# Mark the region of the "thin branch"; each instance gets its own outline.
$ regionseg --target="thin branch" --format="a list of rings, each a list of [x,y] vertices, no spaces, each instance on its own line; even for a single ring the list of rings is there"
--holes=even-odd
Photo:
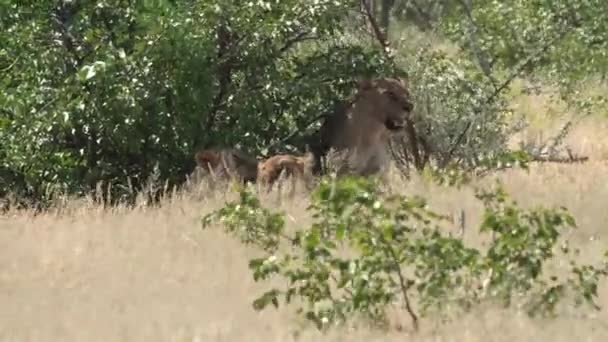
[[[409,287],[406,283],[405,277],[402,273],[400,264],[399,263],[399,259],[391,245],[386,241],[382,238],[381,238],[385,244],[390,256],[393,260],[396,272],[399,279],[399,283],[400,287],[403,297],[405,307],[412,321],[413,326],[415,331],[418,331],[419,327],[419,319],[417,315],[414,311],[411,304],[408,294]]]
[[[308,36],[311,32],[308,30],[299,33],[295,36],[290,39],[288,39],[284,45],[278,51],[278,56],[292,47],[296,44],[305,40],[314,40],[320,38],[317,36]]]
[[[581,163],[585,162],[589,160],[589,156],[578,156],[574,155],[569,151],[568,157],[558,157],[550,156],[546,157],[542,156],[532,156],[531,162],[559,163],[569,164],[574,163]]]
[[[285,137],[267,146],[266,145],[266,149],[269,149],[279,144],[282,144],[288,141],[294,137],[299,133],[302,131],[300,129],[296,129],[293,131]],[[312,124],[323,118],[328,116],[327,112],[316,116],[309,120],[304,124],[304,128],[307,128]]]
[[[20,56],[17,56],[14,61],[9,65],[5,68],[0,70],[0,72],[7,72],[15,66],[20,59]]]
[[[486,99],[484,104],[488,104],[496,98],[504,89],[508,87],[515,78],[519,75],[533,62],[538,59],[552,46],[557,42],[565,37],[570,31],[570,29],[567,29],[552,39],[548,42],[543,45],[537,52],[528,56],[509,76],[490,96]]]
[[[389,42],[388,42],[386,34],[381,30],[373,14],[369,4],[369,0],[361,0],[362,7],[364,8],[364,13],[366,17],[369,21],[374,33],[376,39],[380,44],[385,55],[389,60],[393,61],[393,56],[392,56]]]
[[[480,47],[478,43],[479,41],[477,33],[478,33],[478,26],[475,21],[473,17],[472,10],[469,3],[465,0],[457,0],[462,6],[469,23],[470,29],[471,31],[468,37],[475,56],[484,74],[490,81],[496,89],[497,84],[497,80],[492,76],[492,66],[486,57],[487,57]]]

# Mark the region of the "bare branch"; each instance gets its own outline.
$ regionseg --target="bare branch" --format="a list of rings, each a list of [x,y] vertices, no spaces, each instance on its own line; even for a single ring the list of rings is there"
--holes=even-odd
[[[567,151],[569,155],[567,157],[547,156],[532,156],[531,162],[552,163],[561,163],[566,164],[577,163],[581,163],[585,162],[589,160],[589,156],[582,156],[574,155],[571,151]]]
[[[4,68],[0,70],[0,72],[7,72],[15,66],[20,59],[20,56],[17,56],[13,62],[11,62],[11,64]]]
[[[371,8],[369,4],[369,0],[361,0],[362,8],[363,6],[365,16],[369,21],[374,33],[376,39],[380,44],[385,55],[388,59],[392,61],[393,57],[391,53],[390,45],[386,36],[385,32],[382,31],[377,22],[372,12]]]
[[[385,242],[385,247],[388,252],[387,253],[392,260],[394,264],[395,271],[397,274],[399,280],[399,284],[402,296],[404,301],[404,305],[412,321],[413,326],[415,331],[419,331],[419,319],[417,315],[414,311],[412,306],[408,295],[408,291],[411,285],[407,282],[405,277],[401,269],[400,262],[396,252],[393,247],[386,241],[381,236],[381,241]]]
[[[279,54],[279,55],[292,47],[296,44],[303,41],[308,40],[312,40],[320,38],[317,36],[308,36],[311,32],[308,30],[299,33],[295,36],[290,39],[288,39],[284,45],[278,50]]]

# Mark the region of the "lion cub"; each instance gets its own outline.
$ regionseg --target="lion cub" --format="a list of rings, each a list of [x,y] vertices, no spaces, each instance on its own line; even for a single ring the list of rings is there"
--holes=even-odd
[[[194,156],[198,168],[202,169],[207,174],[212,173],[217,177],[221,179],[236,178],[244,183],[249,182],[255,182],[257,177],[257,160],[245,153],[239,150],[230,148],[212,148],[208,149],[199,150]]]
[[[312,184],[312,169],[314,161],[314,155],[310,152],[308,152],[302,156],[298,156],[287,154],[281,154],[272,156],[258,162],[257,171],[257,181],[261,186],[265,186],[268,193],[283,172],[292,179],[292,194],[295,190],[295,184],[298,178],[299,179],[304,182],[305,188],[310,189]]]

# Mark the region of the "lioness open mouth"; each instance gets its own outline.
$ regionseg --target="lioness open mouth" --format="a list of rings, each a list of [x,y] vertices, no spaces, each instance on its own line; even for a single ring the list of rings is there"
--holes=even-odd
[[[385,123],[385,125],[388,130],[395,131],[403,129],[405,126],[405,122],[403,121],[398,122],[394,120],[386,120]]]

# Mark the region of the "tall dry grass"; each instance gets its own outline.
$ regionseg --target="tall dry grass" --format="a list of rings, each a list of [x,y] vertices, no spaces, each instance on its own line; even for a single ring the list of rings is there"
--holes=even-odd
[[[377,341],[539,341],[604,341],[608,335],[608,315],[605,308],[601,312],[575,311],[566,307],[556,320],[533,320],[516,311],[487,305],[444,325],[432,319],[423,321],[422,331],[416,335],[410,334],[407,317],[401,312],[391,313],[392,328],[388,331],[373,330],[361,322],[356,322],[323,335],[294,314],[292,307],[255,312],[250,303],[266,286],[253,281],[247,267],[247,260],[256,255],[256,251],[239,243],[218,229],[201,231],[199,221],[201,215],[221,206],[226,199],[234,198],[234,193],[223,189],[209,197],[194,190],[167,196],[158,208],[141,207],[134,209],[123,207],[104,209],[85,199],[66,201],[54,210],[36,216],[27,212],[11,212],[0,218],[0,341],[9,341]],[[582,261],[596,261],[608,240],[606,201],[608,197],[608,160],[607,123],[599,119],[589,119],[575,129],[567,140],[575,151],[592,157],[588,163],[577,165],[534,164],[530,173],[519,170],[508,170],[492,176],[503,182],[510,194],[524,206],[541,204],[566,206],[576,218],[579,228],[572,238],[576,246],[582,249]],[[435,186],[418,178],[406,183],[392,176],[393,191],[426,196],[435,210],[456,215],[465,212],[467,230],[464,237],[469,244],[479,240],[474,228],[480,220],[482,206],[475,198],[472,186],[458,189]],[[311,221],[306,212],[307,199],[303,195],[277,203],[276,193],[262,197],[266,205],[279,207],[287,213],[289,224],[303,226]],[[604,281],[600,290],[601,304],[608,307],[608,289]],[[474,186],[491,184],[493,179],[476,180]]]
[[[250,304],[253,298],[263,290],[264,284],[254,283],[247,269],[247,260],[256,255],[255,251],[240,244],[217,229],[202,232],[198,223],[199,215],[222,205],[224,195],[205,202],[185,193],[166,199],[161,207],[153,209],[100,209],[84,202],[74,203],[62,210],[33,217],[23,213],[3,217],[0,224],[0,339],[4,341],[196,341],[222,341],[365,340],[403,340],[408,330],[375,331],[362,324],[342,328],[323,336],[295,316],[291,308],[255,313]],[[603,199],[608,198],[608,187],[601,179],[608,169],[604,162],[583,166],[539,166],[529,175],[520,171],[508,171],[499,176],[513,196],[524,205],[543,204],[567,206],[577,218],[580,228],[574,237],[575,244],[583,249],[583,259],[596,260],[608,237],[604,224],[608,219]],[[439,325],[432,320],[426,321],[421,334],[407,338],[417,340],[464,341],[553,339],[566,341],[579,337],[592,340],[608,335],[608,315],[603,311],[590,316],[567,310],[555,321],[536,321],[512,310],[486,307],[446,325]],[[398,184],[403,192],[427,195],[436,210],[457,213],[464,209],[470,228],[479,220],[481,205],[474,199],[472,189],[466,188],[460,190],[441,188],[416,180],[408,184]],[[305,212],[306,200],[301,197],[280,205],[288,214],[292,224],[305,225],[309,219]],[[406,316],[398,312],[393,315],[393,327],[408,321]],[[464,236],[468,243],[475,243],[476,231],[467,229]],[[602,304],[608,305],[608,292],[604,285],[601,290]],[[275,205],[275,197],[265,198],[267,205]]]

